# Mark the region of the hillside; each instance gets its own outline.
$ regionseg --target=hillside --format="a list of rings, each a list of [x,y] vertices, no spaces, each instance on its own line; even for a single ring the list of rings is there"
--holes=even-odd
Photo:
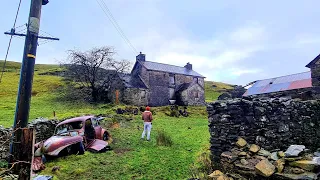
[[[219,82],[207,81],[205,81],[205,92],[206,102],[211,102],[215,100],[219,97],[219,95],[226,91],[226,90],[233,89],[233,85],[228,84]]]
[[[41,173],[48,175],[54,175],[56,179],[103,179],[107,177],[112,177],[115,179],[186,179],[198,174],[204,177],[210,172],[203,172],[207,167],[209,161],[208,147],[209,149],[209,139],[207,115],[205,107],[191,107],[187,110],[192,114],[187,118],[177,118],[165,116],[165,112],[170,108],[168,107],[153,108],[155,112],[153,128],[151,138],[151,142],[140,141],[141,129],[141,120],[139,116],[134,116],[132,121],[117,119],[110,119],[116,126],[111,126],[103,125],[109,130],[112,135],[113,141],[112,146],[113,150],[105,153],[92,153],[86,152],[83,156],[74,155],[50,161],[46,164],[47,169]],[[38,75],[50,71],[56,71],[60,67],[56,65],[36,65],[35,78],[34,76],[30,115],[30,119],[41,117],[53,118],[53,111],[56,111],[57,119],[86,114],[114,114],[115,110],[118,106],[108,105],[104,104],[94,105],[80,101],[74,102],[62,102],[57,99],[58,95],[54,90],[65,85],[61,77],[48,75]],[[18,87],[20,63],[8,62],[6,70],[4,74],[3,80],[0,84],[0,124],[6,127],[10,127],[13,123],[16,100],[16,96]],[[213,82],[205,82],[206,96],[207,101],[215,100],[220,93],[231,86],[221,83]],[[172,139],[173,143],[172,147],[156,146],[156,137],[160,131],[165,131]],[[54,166],[59,166],[61,169],[58,174],[51,171]],[[0,66],[4,63],[0,60]],[[91,167],[86,166],[90,163]]]
[[[35,74],[33,84],[32,96],[30,114],[30,119],[34,119],[38,117],[42,117],[53,118],[53,111],[57,113],[57,118],[63,118],[75,115],[79,115],[85,113],[102,113],[106,110],[94,105],[82,102],[62,102],[56,99],[57,95],[54,90],[64,85],[61,77],[48,75],[38,75],[41,74],[46,74],[46,72],[56,71],[60,69],[58,65],[53,65],[37,64],[35,67]],[[5,71],[2,82],[0,84],[0,125],[6,126],[11,126],[13,121],[16,102],[16,96],[18,87],[20,68],[21,63],[15,62],[7,62]],[[216,100],[219,95],[226,89],[232,88],[232,86],[224,83],[205,81],[205,89],[206,101],[208,102]],[[0,68],[3,64],[3,61],[0,61]]]
[[[38,117],[42,117],[53,118],[53,111],[56,111],[57,118],[62,118],[89,113],[93,113],[100,112],[97,107],[87,103],[81,102],[62,102],[57,99],[57,95],[54,90],[64,85],[61,77],[55,76],[43,75],[39,75],[39,73],[58,70],[59,66],[57,65],[49,65],[37,64],[35,67],[35,74],[33,82],[33,86],[31,103],[29,119],[34,119]],[[16,98],[18,87],[20,70],[20,63],[14,62],[7,62],[6,69],[1,83],[0,84],[0,125],[7,127],[12,126],[14,115],[16,103]],[[2,67],[4,61],[0,61],[0,66]]]

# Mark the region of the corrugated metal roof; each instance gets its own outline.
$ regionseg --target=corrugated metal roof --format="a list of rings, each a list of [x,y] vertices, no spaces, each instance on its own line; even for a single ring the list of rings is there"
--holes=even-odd
[[[155,62],[145,61],[140,61],[147,69],[151,70],[167,72],[176,74],[180,74],[199,77],[205,77],[200,74],[192,70],[188,70],[187,68],[183,67],[166,64],[159,63]]]
[[[303,88],[312,87],[311,76],[311,72],[309,71],[310,72],[306,72],[295,74],[284,76],[269,79],[261,80],[256,81],[247,91],[243,96],[247,96],[251,95],[268,93],[275,92],[297,89]]]

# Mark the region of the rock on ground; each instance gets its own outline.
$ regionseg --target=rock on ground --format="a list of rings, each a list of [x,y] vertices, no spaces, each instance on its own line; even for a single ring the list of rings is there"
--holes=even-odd
[[[275,171],[275,166],[268,161],[269,160],[261,160],[255,167],[256,170],[258,174],[263,175],[261,176],[267,177],[271,176]]]
[[[287,150],[285,153],[285,156],[288,157],[295,157],[299,155],[305,148],[305,146],[303,145],[291,145]]]

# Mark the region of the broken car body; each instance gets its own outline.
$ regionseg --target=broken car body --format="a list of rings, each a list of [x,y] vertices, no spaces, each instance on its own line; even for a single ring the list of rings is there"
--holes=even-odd
[[[66,120],[60,123],[56,126],[54,135],[45,141],[41,142],[36,145],[39,149],[36,151],[41,151],[44,155],[55,156],[66,155],[70,154],[75,153],[83,154],[85,150],[97,152],[104,150],[108,147],[108,142],[105,142],[109,139],[110,135],[108,132],[99,125],[99,121],[103,119],[102,117],[88,116],[83,116]]]

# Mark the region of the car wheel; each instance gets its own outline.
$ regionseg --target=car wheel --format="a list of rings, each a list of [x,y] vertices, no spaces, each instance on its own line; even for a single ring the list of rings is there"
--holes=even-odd
[[[110,140],[109,139],[108,133],[106,132],[104,132],[103,136],[103,140],[106,141]]]

